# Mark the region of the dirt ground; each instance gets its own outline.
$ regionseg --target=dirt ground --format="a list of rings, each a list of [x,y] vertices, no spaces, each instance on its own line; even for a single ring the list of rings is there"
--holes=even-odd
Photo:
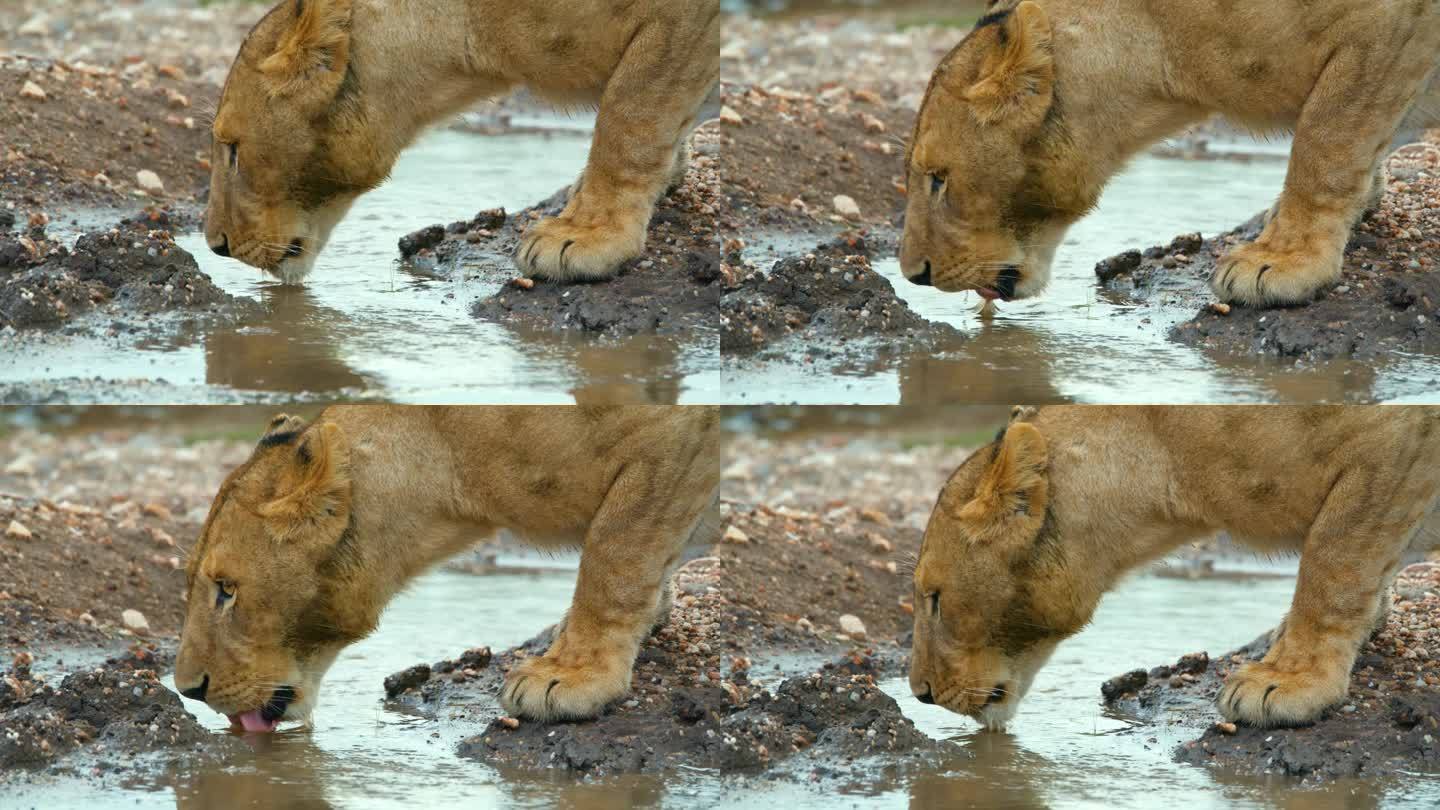
[[[804,352],[814,355],[836,356],[853,347],[862,354],[877,339],[902,340],[911,351],[958,342],[964,338],[950,325],[927,321],[896,296],[892,283],[874,270],[871,261],[877,252],[864,233],[848,233],[816,247],[812,252],[779,260],[767,271],[742,273],[720,298],[721,352],[732,356],[760,352],[778,344],[782,351],[790,345],[789,336],[802,336]],[[730,255],[732,266],[745,262],[738,253]],[[815,335],[824,333],[825,343],[815,342]]]
[[[1440,352],[1440,274],[1436,273],[1436,256],[1440,254],[1440,130],[1428,135],[1429,140],[1396,150],[1386,163],[1392,180],[1378,212],[1358,224],[1347,247],[1341,282],[1304,307],[1264,310],[1238,307],[1215,309],[1207,285],[1219,259],[1230,246],[1255,238],[1263,225],[1259,215],[1231,232],[1200,240],[1191,235],[1179,237],[1169,245],[1129,252],[1100,262],[1095,273],[1109,289],[1154,304],[1197,306],[1196,316],[1172,329],[1171,339],[1216,353],[1270,356],[1290,360],[1315,361],[1347,357],[1374,359],[1396,352]]]
[[[1187,655],[1172,665],[1130,672],[1106,683],[1102,690],[1109,706],[1155,725],[1210,723],[1199,737],[1176,748],[1175,759],[1240,774],[1295,776],[1310,784],[1348,777],[1372,777],[1440,770],[1440,626],[1440,562],[1414,564],[1401,572],[1393,586],[1394,603],[1383,627],[1361,648],[1345,702],[1308,727],[1289,729],[1259,729],[1220,723],[1213,704],[1229,672],[1244,662],[1262,657],[1269,647],[1268,635],[1236,651],[1213,658],[1203,652]]]
[[[58,434],[19,429],[0,439],[0,522],[7,527],[0,539],[0,616],[6,650],[42,653],[44,645],[60,641],[122,642],[135,636],[174,640],[182,623],[185,551],[193,542],[224,474],[247,458],[254,442],[219,439],[189,440],[181,433],[113,429],[90,433]],[[125,610],[137,610],[144,616],[146,629],[136,632],[124,626]]]

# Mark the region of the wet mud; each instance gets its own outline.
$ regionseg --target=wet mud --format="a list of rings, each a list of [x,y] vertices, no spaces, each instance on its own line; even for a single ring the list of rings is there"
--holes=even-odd
[[[1434,264],[1440,248],[1435,229],[1440,223],[1440,148],[1429,142],[1400,148],[1388,161],[1391,180],[1379,210],[1357,225],[1346,248],[1341,281],[1304,306],[1264,309],[1214,305],[1208,283],[1225,251],[1258,237],[1264,223],[1260,214],[1230,232],[1202,240],[1199,234],[1182,235],[1167,245],[1129,251],[1100,262],[1095,269],[1099,283],[1109,291],[1154,306],[1164,305],[1194,308],[1194,316],[1172,328],[1169,339],[1216,354],[1257,356],[1304,362],[1349,358],[1372,360],[1397,352],[1434,353],[1440,350],[1440,277]]]
[[[136,330],[146,319],[162,313],[181,312],[218,318],[237,318],[254,313],[259,306],[248,299],[238,299],[224,292],[198,267],[192,255],[175,244],[171,231],[180,223],[167,209],[151,208],[106,230],[85,232],[70,248],[48,236],[42,220],[36,220],[23,232],[0,232],[0,329],[17,330],[64,327],[101,333]],[[81,319],[91,313],[105,316],[101,319]]]
[[[93,668],[74,671],[56,680],[32,673],[30,654],[18,653],[0,681],[0,774],[13,769],[87,770],[90,775],[133,769],[135,756],[156,751],[173,758],[195,754],[217,756],[238,742],[231,738],[217,736],[199,724],[183,707],[180,698],[161,683],[158,673],[171,664],[173,655],[139,643],[126,653]]]
[[[385,680],[392,702],[415,710],[485,724],[483,731],[460,742],[459,755],[493,764],[518,768],[556,768],[587,775],[668,772],[682,767],[755,774],[782,765],[783,774],[862,776],[871,756],[904,754],[894,767],[923,767],[937,757],[957,755],[951,744],[930,740],[902,715],[896,702],[875,686],[886,665],[873,648],[855,647],[836,657],[837,644],[821,644],[831,658],[803,658],[781,632],[779,644],[770,643],[753,613],[721,593],[733,593],[728,574],[737,564],[718,557],[705,557],[686,564],[676,576],[677,598],[669,622],[656,630],[639,651],[630,693],[593,721],[547,724],[532,723],[500,716],[489,699],[499,693],[506,671],[548,648],[554,629],[492,658],[488,649],[471,650],[456,660],[409,668]]]
[[[893,344],[905,351],[922,351],[963,339],[958,331],[947,324],[927,321],[896,295],[893,285],[871,267],[873,251],[865,235],[852,233],[817,246],[813,252],[782,258],[766,270],[752,269],[729,284],[720,300],[722,353],[733,355],[752,354],[771,347],[784,352],[795,346],[805,353],[838,356],[859,348],[868,354],[878,345]],[[727,265],[742,267],[744,263],[738,252],[727,256]]]
[[[714,134],[703,128],[695,135],[695,152],[684,182],[661,198],[652,217],[644,254],[624,264],[615,278],[603,281],[566,283],[519,278],[512,258],[527,229],[543,218],[561,213],[570,193],[565,188],[536,205],[508,215],[503,209],[481,211],[473,219],[423,228],[400,239],[399,249],[404,261],[415,271],[445,278],[476,277],[503,283],[500,290],[474,303],[471,312],[476,318],[533,328],[617,337],[640,334],[687,335],[699,330],[713,333],[716,307],[721,291],[721,271],[714,223],[719,206],[718,176],[714,156]]]
[[[900,561],[918,550],[931,493],[958,449],[919,447],[877,455],[870,447],[836,448],[819,439],[797,445],[736,436],[727,470],[720,539],[679,570],[670,618],[643,642],[629,692],[594,721],[543,725],[503,717],[495,701],[508,670],[549,648],[552,630],[503,653],[474,648],[454,660],[409,666],[385,679],[392,706],[479,728],[458,746],[462,756],[518,769],[555,768],[588,776],[696,768],[786,780],[868,782],[970,756],[952,743],[932,740],[917,729],[875,682],[906,672],[912,615],[910,580]],[[872,464],[865,492],[857,493],[848,470],[862,457]]]
[[[1138,734],[1151,727],[1182,724],[1203,729],[1199,737],[1175,748],[1175,760],[1242,775],[1294,777],[1314,784],[1350,777],[1374,778],[1418,772],[1440,772],[1440,563],[1420,563],[1403,570],[1394,584],[1394,602],[1383,627],[1362,647],[1353,671],[1349,691],[1343,703],[1325,712],[1315,724],[1299,728],[1265,729],[1222,723],[1213,703],[1229,673],[1247,661],[1259,660],[1270,648],[1268,634],[1235,651],[1214,657],[1200,651],[1183,657],[1174,664],[1126,673],[1102,684],[1101,692],[1109,709],[1139,720]]]

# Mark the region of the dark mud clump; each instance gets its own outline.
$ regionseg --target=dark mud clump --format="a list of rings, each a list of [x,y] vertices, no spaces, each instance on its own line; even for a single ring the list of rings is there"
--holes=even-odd
[[[852,759],[875,754],[906,754],[937,753],[945,747],[922,734],[903,716],[894,700],[876,687],[873,677],[832,670],[784,679],[773,692],[741,682],[726,688],[715,686],[681,687],[671,691],[669,705],[643,712],[620,709],[591,722],[549,726],[525,724],[511,730],[504,719],[496,719],[483,733],[460,744],[461,755],[514,765],[558,767],[585,772],[656,772],[683,766],[731,772],[758,771],[803,752],[807,767],[839,766]]]
[[[716,306],[721,292],[719,249],[714,224],[719,206],[718,178],[708,142],[715,138],[703,128],[696,136],[696,153],[684,183],[660,198],[650,222],[644,254],[625,263],[613,279],[584,282],[563,282],[518,278],[513,256],[526,231],[542,219],[562,212],[569,194],[563,190],[535,206],[507,216],[503,209],[484,211],[471,220],[425,228],[401,239],[400,249],[407,262],[419,271],[447,278],[474,277],[503,284],[498,291],[475,302],[471,311],[475,318],[548,330],[620,337],[639,334],[692,335],[696,329],[713,333]]]
[[[1108,682],[1101,688],[1110,707],[1155,725],[1184,724],[1205,729],[1201,736],[1176,748],[1175,760],[1246,775],[1280,775],[1318,782],[1350,777],[1379,777],[1404,773],[1440,771],[1440,563],[1419,563],[1400,572],[1394,587],[1394,603],[1383,627],[1363,646],[1353,671],[1349,692],[1342,703],[1324,713],[1316,723],[1302,728],[1264,729],[1221,723],[1214,702],[1229,673],[1248,661],[1261,659],[1270,646],[1268,635],[1233,652],[1213,659],[1203,653],[1188,655],[1174,665],[1133,672]]]
[[[874,685],[879,665],[862,650],[817,669],[811,665],[791,674],[777,668],[762,672],[765,650],[730,620],[736,608],[720,589],[728,591],[726,565],[716,558],[702,558],[685,565],[676,575],[677,596],[669,621],[644,642],[634,669],[631,691],[594,721],[544,724],[501,717],[494,703],[506,672],[524,660],[544,653],[552,639],[549,631],[491,660],[488,653],[436,664],[424,680],[416,667],[387,679],[387,687],[405,685],[394,700],[420,710],[483,725],[485,730],[460,742],[459,754],[490,763],[522,768],[558,768],[588,774],[667,771],[681,766],[732,772],[757,772],[794,758],[806,771],[847,768],[855,758],[883,754],[908,754],[898,765],[924,764],[930,756],[952,753],[950,745],[929,740],[902,715],[897,704]]]
[[[167,663],[168,656],[139,645],[123,656],[106,661],[102,666],[65,675],[56,686],[31,673],[31,657],[25,653],[18,654],[0,682],[0,770],[22,767],[42,767],[54,764],[78,749],[92,749],[107,758],[124,757],[155,750],[213,746],[214,735],[202,727],[182,706],[180,698],[160,684],[156,670]]]
[[[90,311],[103,310],[119,316],[147,316],[177,310],[217,312],[238,302],[200,271],[192,256],[174,243],[167,213],[153,210],[127,220],[106,231],[85,233],[71,250],[46,237],[43,228],[36,227],[23,234],[0,234],[0,326],[21,329],[59,327]]]
[[[1170,330],[1171,340],[1224,355],[1264,356],[1294,361],[1322,361],[1337,358],[1375,359],[1398,351],[1432,353],[1440,350],[1440,277],[1435,264],[1440,251],[1440,151],[1423,144],[1398,150],[1387,163],[1393,179],[1377,213],[1357,225],[1346,248],[1341,280],[1304,306],[1258,309],[1236,306],[1213,306],[1209,280],[1226,250],[1257,237],[1264,224],[1258,215],[1234,230],[1202,241],[1197,234],[1180,237],[1169,245],[1119,254],[1096,265],[1099,282],[1115,292],[1147,302],[1197,308],[1194,316]]]
[[[847,235],[818,247],[812,253],[780,259],[769,271],[754,271],[730,285],[720,300],[722,353],[749,354],[792,337],[810,344],[836,345],[865,338],[904,340],[909,352],[960,338],[958,331],[947,325],[926,321],[899,298],[890,282],[871,267],[869,246],[864,235]]]

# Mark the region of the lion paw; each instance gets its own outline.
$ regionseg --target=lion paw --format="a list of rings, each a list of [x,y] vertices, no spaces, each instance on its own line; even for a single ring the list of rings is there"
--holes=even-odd
[[[551,721],[588,719],[598,716],[608,704],[626,694],[629,689],[630,671],[628,666],[601,667],[568,665],[548,656],[526,660],[514,668],[507,676],[499,697],[500,706],[510,715],[545,722]]]
[[[517,268],[527,276],[560,280],[609,278],[615,274],[622,263],[641,254],[645,239],[645,223],[634,225],[611,223],[596,225],[580,225],[563,215],[544,220],[531,227],[522,240],[516,255]]]
[[[1248,664],[1231,673],[1217,699],[1219,709],[1227,720],[1259,727],[1293,726],[1311,723],[1326,709],[1342,700],[1349,684],[1346,674],[1328,675],[1309,671],[1285,672],[1263,661]]]
[[[1323,288],[1339,279],[1341,265],[1340,256],[1321,256],[1273,251],[1252,243],[1235,248],[1221,258],[1211,279],[1212,290],[1221,301],[1259,307],[1307,303]]]

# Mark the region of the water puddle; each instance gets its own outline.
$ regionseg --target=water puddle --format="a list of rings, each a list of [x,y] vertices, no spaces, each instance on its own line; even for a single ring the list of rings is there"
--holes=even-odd
[[[654,337],[602,341],[476,320],[469,312],[472,301],[495,292],[510,273],[507,257],[496,257],[503,270],[442,280],[413,272],[399,265],[396,243],[402,235],[428,225],[470,218],[478,210],[502,206],[516,212],[573,181],[584,165],[589,133],[578,128],[575,132],[479,137],[449,130],[432,131],[402,155],[388,183],[360,199],[335,233],[306,286],[284,286],[241,263],[213,256],[199,232],[176,238],[225,292],[261,301],[269,315],[231,328],[156,327],[137,339],[51,334],[0,362],[0,383],[21,384],[42,393],[55,386],[45,381],[84,380],[86,384],[61,386],[72,399],[86,399],[89,387],[103,387],[106,402],[148,400],[161,388],[167,401],[289,400],[300,394],[318,398],[381,398],[389,401],[550,403],[576,401],[718,401],[718,361],[713,342],[685,343]]]
[[[837,786],[792,779],[736,779],[701,771],[580,781],[559,773],[503,771],[454,756],[455,744],[476,729],[387,709],[380,701],[382,678],[414,663],[452,657],[466,647],[485,643],[497,649],[520,642],[562,615],[573,586],[573,571],[477,577],[442,569],[424,577],[390,606],[376,635],[343,654],[326,682],[315,729],[250,739],[254,755],[216,767],[181,768],[117,787],[89,780],[41,778],[15,787],[12,806],[53,807],[122,801],[132,807],[364,807],[455,804],[484,807],[758,807],[835,808]],[[1009,734],[980,732],[970,720],[914,702],[902,677],[883,685],[924,731],[957,741],[972,755],[901,780],[878,769],[874,782],[840,789],[849,807],[1015,807],[1019,808],[1150,807],[1183,803],[1195,807],[1281,807],[1309,799],[1359,801],[1361,807],[1403,798],[1431,804],[1440,799],[1440,779],[1413,776],[1402,783],[1354,783],[1301,794],[1283,782],[1233,781],[1169,761],[1172,746],[1199,734],[1192,728],[1140,728],[1101,709],[1099,683],[1129,668],[1158,665],[1195,650],[1221,651],[1238,646],[1273,625],[1287,608],[1294,580],[1275,576],[1188,581],[1143,576],[1132,579],[1105,599],[1090,629],[1063,644],[1038,679]],[[226,720],[201,709],[201,721],[222,734]],[[530,567],[534,560],[503,558],[500,564]]]
[[[1096,211],[1072,228],[1058,254],[1049,289],[1038,299],[1000,305],[1000,312],[988,325],[975,314],[980,299],[971,293],[943,293],[906,282],[893,255],[874,262],[904,300],[925,318],[954,325],[968,338],[944,353],[902,353],[855,362],[727,360],[724,378],[730,391],[743,391],[745,402],[848,403],[883,404],[945,401],[979,403],[1078,401],[1104,403],[1434,401],[1440,361],[1433,357],[1397,355],[1382,363],[1340,361],[1305,367],[1256,359],[1214,357],[1167,340],[1168,329],[1194,315],[1190,307],[1139,305],[1099,288],[1092,268],[1098,261],[1126,250],[1164,244],[1180,233],[1199,231],[1207,236],[1228,230],[1270,204],[1282,186],[1285,162],[1189,161],[1142,157],[1111,183]],[[759,234],[747,241],[760,247],[749,255],[762,267],[782,253],[814,247],[814,238],[796,246],[794,237]]]

